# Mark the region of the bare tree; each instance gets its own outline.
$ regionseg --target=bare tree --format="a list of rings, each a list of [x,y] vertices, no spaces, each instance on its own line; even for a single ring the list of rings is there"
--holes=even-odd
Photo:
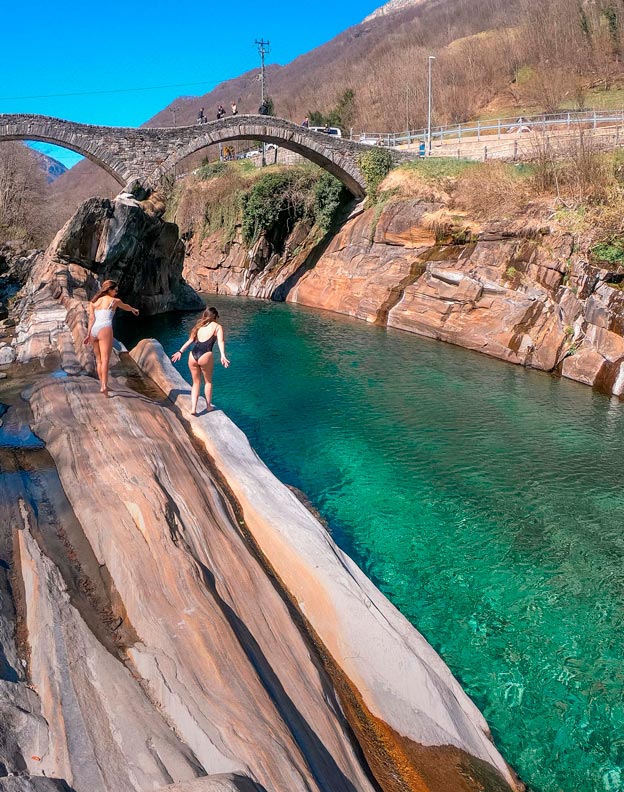
[[[0,241],[20,240],[30,244],[45,244],[51,235],[51,208],[46,201],[48,189],[45,172],[36,154],[22,144],[13,142],[0,145]]]

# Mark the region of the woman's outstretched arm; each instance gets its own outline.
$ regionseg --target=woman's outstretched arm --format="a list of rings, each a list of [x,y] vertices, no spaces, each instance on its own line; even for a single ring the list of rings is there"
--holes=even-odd
[[[216,335],[221,357],[221,363],[225,368],[229,367],[230,363],[229,359],[225,356],[225,349],[224,334],[223,329],[220,324],[217,329]]]
[[[125,311],[132,312],[135,316],[139,315],[139,310],[125,303],[120,300],[115,300],[112,307],[121,309]]]
[[[187,341],[182,345],[179,350],[174,353],[171,357],[172,362],[177,362],[181,357],[184,352],[194,341],[193,337],[189,337]]]

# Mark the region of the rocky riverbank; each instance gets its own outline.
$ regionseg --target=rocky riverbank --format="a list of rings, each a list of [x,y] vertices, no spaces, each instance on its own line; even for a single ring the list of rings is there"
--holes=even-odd
[[[14,348],[18,359],[0,388],[6,431],[0,437],[0,590],[3,594],[0,615],[0,790],[141,790],[232,790],[366,792],[516,790],[521,788],[490,739],[486,723],[434,650],[332,542],[325,529],[256,457],[242,433],[219,411],[195,419],[189,415],[188,390],[155,342],[145,342],[116,362],[110,400],[99,396],[88,349],[83,347],[84,303],[93,275],[74,263],[63,263],[53,248],[38,260],[14,307],[17,324]]]
[[[281,299],[350,315],[364,320],[449,342],[514,363],[559,374],[624,398],[624,301],[620,268],[593,262],[585,240],[569,232],[542,206],[513,221],[477,222],[463,214],[451,215],[444,200],[431,196],[395,199],[352,215],[333,238],[319,243],[318,233],[301,225],[295,226],[280,252],[272,249],[265,235],[247,252],[238,237],[225,243],[216,232],[207,236],[200,245],[192,237],[188,242],[183,276],[197,290]]]

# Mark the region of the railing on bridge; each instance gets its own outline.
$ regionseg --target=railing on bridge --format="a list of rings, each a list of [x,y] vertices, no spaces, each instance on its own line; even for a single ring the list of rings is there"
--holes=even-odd
[[[520,134],[524,131],[535,131],[562,130],[580,127],[594,129],[607,124],[615,124],[624,125],[624,108],[619,111],[567,111],[551,114],[544,114],[529,116],[519,116],[482,120],[466,123],[432,127],[431,134],[432,145],[451,142],[456,140],[461,142],[464,137],[476,137],[479,142],[482,137],[501,139],[508,134]],[[351,139],[375,145],[391,147],[409,146],[426,141],[428,133],[426,128],[400,132],[351,132]]]

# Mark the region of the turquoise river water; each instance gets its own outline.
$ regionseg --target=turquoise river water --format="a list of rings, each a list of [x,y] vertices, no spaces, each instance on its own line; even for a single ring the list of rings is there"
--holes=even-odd
[[[624,487],[624,405],[570,382],[496,361],[452,346],[325,313],[284,304],[209,296],[222,315],[231,367],[227,370],[216,364],[214,401],[243,429],[262,458],[280,479],[303,490],[327,521],[335,539],[434,646],[487,718],[497,745],[525,782],[540,792],[616,792],[624,789]],[[125,324],[118,335],[129,344],[144,336],[156,336],[170,354],[181,345],[197,315],[167,315]],[[185,359],[177,367],[189,378]]]

